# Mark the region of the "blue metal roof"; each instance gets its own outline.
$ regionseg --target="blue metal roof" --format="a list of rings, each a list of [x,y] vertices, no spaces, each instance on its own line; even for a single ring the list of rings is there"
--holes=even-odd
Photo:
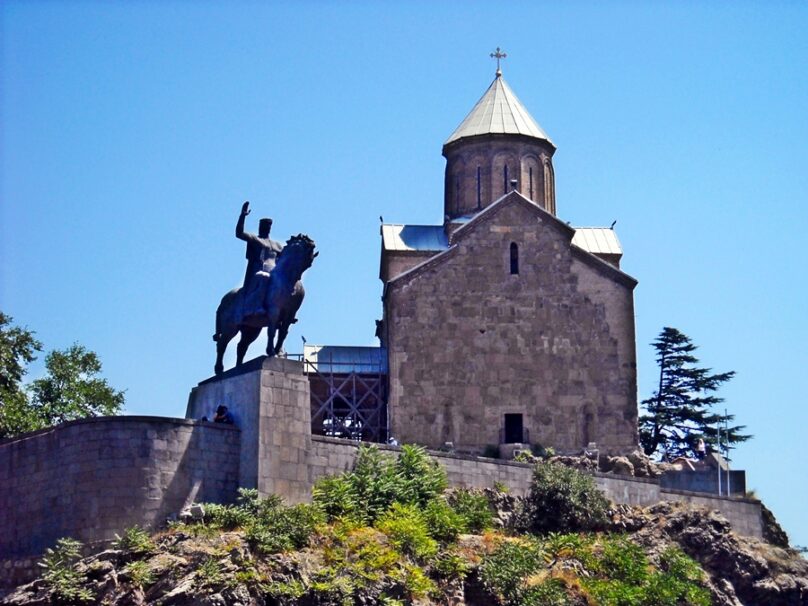
[[[314,372],[343,374],[348,373],[387,374],[387,351],[381,347],[363,346],[334,346],[312,345],[306,344],[303,352],[304,372],[309,373]]]
[[[383,224],[381,230],[384,249],[390,251],[440,251],[448,248],[448,240],[443,225],[417,225]]]

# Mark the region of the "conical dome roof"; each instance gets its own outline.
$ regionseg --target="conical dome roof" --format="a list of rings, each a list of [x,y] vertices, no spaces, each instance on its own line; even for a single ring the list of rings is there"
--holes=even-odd
[[[552,144],[548,136],[532,117],[502,77],[499,71],[493,82],[463,121],[446,141],[444,146],[462,138],[490,134],[510,134],[523,135],[544,140]]]

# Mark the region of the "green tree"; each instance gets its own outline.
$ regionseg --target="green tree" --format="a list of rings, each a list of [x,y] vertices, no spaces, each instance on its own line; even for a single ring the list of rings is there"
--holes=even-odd
[[[697,348],[686,335],[674,328],[665,327],[652,345],[658,354],[656,358],[660,371],[658,388],[651,397],[641,402],[647,414],[640,416],[640,439],[644,452],[650,456],[655,454],[669,457],[693,455],[699,438],[716,448],[718,442],[718,429],[720,425],[722,444],[736,444],[747,440],[753,436],[741,433],[746,426],[730,426],[735,416],[722,414],[712,411],[713,407],[724,401],[714,393],[735,375],[734,371],[713,374],[711,369],[697,367],[699,360],[692,354]]]
[[[36,359],[35,352],[41,351],[42,346],[28,329],[12,326],[12,318],[0,312],[0,438],[6,438],[76,419],[93,416],[118,414],[122,409],[124,401],[124,392],[113,389],[105,379],[100,378],[101,363],[96,354],[77,343],[64,350],[51,351],[45,358],[45,376],[25,386],[22,381],[27,371],[27,365]]]
[[[97,355],[77,343],[64,350],[51,351],[46,357],[45,362],[47,373],[45,377],[34,381],[30,387],[32,409],[45,427],[80,418],[118,414],[122,409],[124,401],[124,392],[114,390],[105,379],[98,377],[102,367]]]
[[[34,333],[27,329],[12,325],[13,318],[0,311],[0,438],[35,429],[28,413],[28,397],[22,381],[27,372],[27,365],[36,359],[36,353],[42,350],[42,344],[34,337]]]

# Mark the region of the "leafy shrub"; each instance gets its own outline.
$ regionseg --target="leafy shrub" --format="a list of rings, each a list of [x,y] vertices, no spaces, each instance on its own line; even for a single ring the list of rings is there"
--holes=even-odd
[[[423,512],[423,516],[432,537],[439,541],[446,543],[454,541],[460,533],[466,532],[468,525],[465,518],[459,513],[442,498],[436,498],[429,502]]]
[[[527,592],[529,588],[526,579],[544,567],[544,551],[538,541],[528,540],[505,540],[491,553],[484,556],[480,568],[480,577],[485,587],[507,604],[527,604]]]
[[[216,588],[221,587],[225,580],[225,576],[221,568],[221,562],[212,557],[208,557],[200,562],[196,571],[196,579],[198,587],[207,588]]]
[[[596,576],[583,580],[584,585],[594,599],[599,603],[627,606],[678,606],[684,604],[695,606],[707,606],[711,603],[709,592],[700,585],[704,575],[699,566],[676,547],[668,547],[660,558],[660,570],[651,567],[642,549],[624,537],[605,537],[599,549],[592,552],[592,561],[588,567]]]
[[[297,604],[299,599],[306,593],[306,586],[300,581],[296,579],[292,579],[286,582],[275,582],[269,583],[266,587],[267,593],[273,597],[281,605],[287,605]]]
[[[563,534],[552,533],[543,539],[502,541],[483,559],[480,568],[480,577],[485,587],[507,606],[561,606],[571,603],[603,604],[610,606],[707,606],[711,603],[709,593],[702,585],[704,574],[698,565],[676,547],[670,547],[661,555],[659,569],[652,567],[642,549],[623,536]]]
[[[318,525],[324,521],[324,517],[320,509],[314,506],[303,504],[287,507],[279,504],[274,507],[268,507],[260,511],[259,517],[251,519],[245,529],[245,535],[249,543],[258,551],[265,554],[270,554],[289,550],[302,548],[308,545],[311,536]]]
[[[204,505],[205,512],[204,519],[205,524],[213,528],[229,531],[246,526],[253,517],[250,512],[241,507],[237,506],[209,503]]]
[[[381,453],[375,446],[362,445],[359,450],[353,470],[335,478],[328,478],[317,481],[313,493],[314,502],[332,519],[339,517],[352,517],[366,523],[372,523],[396,502],[413,505],[422,508],[443,492],[447,485],[446,473],[440,465],[429,457],[423,448],[409,445],[403,446],[397,459]]]
[[[432,568],[438,576],[449,579],[454,578],[465,578],[471,570],[471,565],[464,557],[452,550],[440,552],[432,562]]]
[[[608,502],[596,486],[592,478],[574,469],[553,463],[540,463],[534,468],[532,484],[529,493],[523,503],[523,510],[520,514],[519,525],[524,529],[532,532],[543,533],[554,531],[592,530],[602,527],[605,522]]]
[[[350,522],[340,522],[324,530],[323,541],[324,566],[313,575],[309,588],[316,596],[316,603],[328,604],[381,603],[394,603],[397,599],[408,604],[436,591],[436,585],[421,567],[409,560],[407,554],[397,549],[396,544],[400,545],[410,553],[423,551],[424,545],[435,544],[423,526],[413,531],[412,517],[421,514],[414,506],[397,505],[410,511],[397,519],[409,518],[409,524],[395,525],[385,528],[391,536],[387,536],[377,529],[368,527],[358,527]],[[386,520],[380,520],[378,524],[385,525]],[[431,552],[430,547],[426,547],[426,552]]]
[[[126,567],[125,570],[132,584],[137,587],[143,589],[151,585],[155,582],[155,576],[145,561],[140,560],[129,563]]]
[[[376,528],[388,536],[391,542],[398,550],[419,560],[426,560],[438,553],[438,544],[430,535],[424,514],[414,505],[403,505],[395,502],[390,509],[377,520]]]
[[[357,508],[358,504],[353,482],[345,475],[330,476],[319,479],[315,484],[312,491],[312,498],[326,515],[330,519],[335,519],[339,517],[345,517],[358,518],[362,517]]]
[[[90,591],[82,586],[86,581],[86,577],[79,572],[77,564],[81,556],[82,543],[76,540],[68,538],[60,538],[57,542],[55,548],[48,548],[43,558],[38,564],[43,570],[42,578],[51,596],[55,602],[90,602],[95,598]]]
[[[395,475],[397,479],[394,499],[399,502],[416,505],[422,508],[430,501],[442,493],[448,485],[446,473],[438,463],[429,457],[423,448],[411,445],[404,445],[398,458],[394,464]]]
[[[493,513],[490,503],[484,494],[463,489],[458,489],[452,491],[449,495],[449,502],[452,507],[464,521],[464,532],[480,533],[487,529],[491,528],[493,524]]]
[[[205,513],[204,523],[212,527],[224,530],[233,530],[237,528],[245,528],[252,524],[263,515],[270,513],[282,506],[283,502],[282,498],[276,495],[270,495],[264,498],[260,497],[257,489],[250,489],[240,488],[238,492],[237,505],[224,505],[212,503],[204,504]]]
[[[136,525],[125,530],[122,536],[117,534],[111,545],[116,549],[122,550],[128,554],[139,557],[145,556],[151,553],[155,550],[155,545],[148,531]]]
[[[676,546],[670,546],[663,553],[660,559],[661,572],[651,577],[645,596],[646,603],[662,606],[676,606],[682,603],[691,604],[695,606],[708,606],[711,602],[709,591],[701,585],[705,577],[704,572],[695,561],[690,558]]]

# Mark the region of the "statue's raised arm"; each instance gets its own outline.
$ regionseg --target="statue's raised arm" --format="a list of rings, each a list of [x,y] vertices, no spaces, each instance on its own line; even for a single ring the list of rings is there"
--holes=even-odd
[[[250,214],[249,201],[245,201],[242,206],[241,212],[237,221],[235,232],[236,238],[243,240],[247,242],[257,239],[256,235],[244,231],[245,219]]]

